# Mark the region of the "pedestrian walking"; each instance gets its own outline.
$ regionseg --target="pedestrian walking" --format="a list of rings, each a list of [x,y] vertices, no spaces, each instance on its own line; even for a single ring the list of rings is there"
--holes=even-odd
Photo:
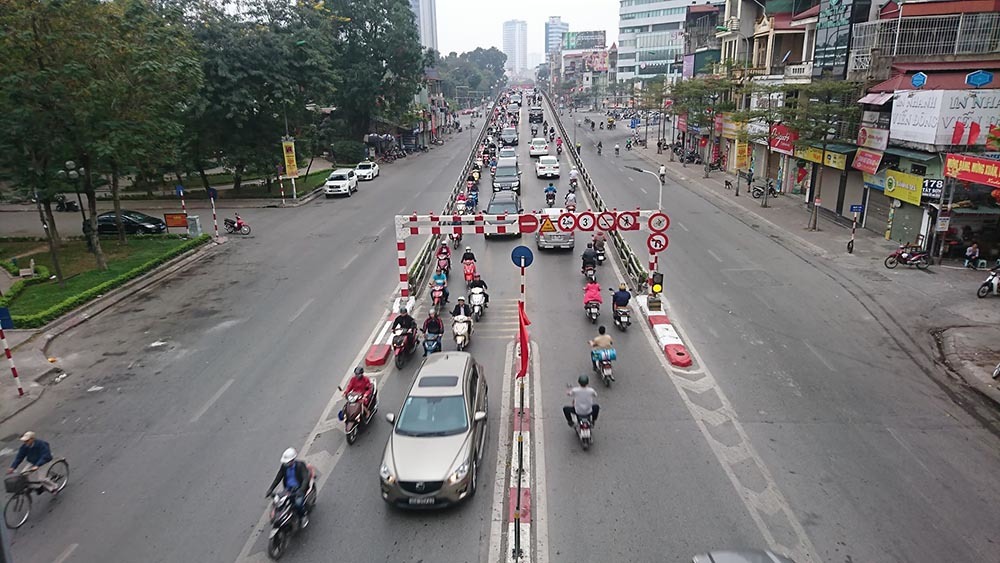
[[[663,143],[662,140],[658,140],[657,143],[657,154],[662,154]]]

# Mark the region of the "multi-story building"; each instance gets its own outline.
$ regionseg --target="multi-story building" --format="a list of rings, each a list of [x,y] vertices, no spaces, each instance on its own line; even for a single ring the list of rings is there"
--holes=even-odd
[[[507,56],[505,68],[511,75],[521,75],[527,70],[527,25],[525,21],[521,20],[511,20],[503,23],[503,41],[502,50]]]
[[[421,44],[424,48],[433,49],[438,52],[438,45],[436,23],[436,0],[410,0],[410,6],[415,16],[416,23],[419,33]]]
[[[690,2],[679,0],[621,0],[619,11],[619,29],[617,71],[617,81],[625,81],[635,78],[640,80],[666,74],[672,81],[680,78],[682,69],[682,58],[684,50],[684,23]]]
[[[544,43],[545,47],[545,54],[548,55],[554,51],[558,51],[561,47],[563,33],[570,31],[568,22],[562,22],[560,16],[550,16],[544,27],[545,39]]]

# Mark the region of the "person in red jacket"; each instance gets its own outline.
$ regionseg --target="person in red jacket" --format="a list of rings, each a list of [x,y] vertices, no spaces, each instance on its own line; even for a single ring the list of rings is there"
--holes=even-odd
[[[368,411],[373,390],[373,385],[370,379],[365,376],[363,367],[359,366],[354,369],[354,377],[351,378],[344,392],[344,396],[354,393],[361,395],[362,399],[362,413],[363,419],[367,419],[369,415]]]

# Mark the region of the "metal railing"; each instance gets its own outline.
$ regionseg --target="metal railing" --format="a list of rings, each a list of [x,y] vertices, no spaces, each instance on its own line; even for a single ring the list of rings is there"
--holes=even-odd
[[[967,13],[935,16],[905,17],[905,5],[902,17],[855,24],[852,30],[850,58],[852,71],[869,69],[871,56],[919,56],[984,55],[1000,53],[1000,13]]]
[[[807,78],[811,78],[813,70],[813,62],[805,62],[803,63],[799,63],[787,65],[784,68],[784,74],[785,78],[796,79]]]

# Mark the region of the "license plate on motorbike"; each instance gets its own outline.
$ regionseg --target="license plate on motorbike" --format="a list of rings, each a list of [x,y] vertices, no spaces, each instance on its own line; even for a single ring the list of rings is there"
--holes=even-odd
[[[407,502],[411,505],[432,505],[436,502],[434,497],[427,497],[425,498],[409,498]]]

